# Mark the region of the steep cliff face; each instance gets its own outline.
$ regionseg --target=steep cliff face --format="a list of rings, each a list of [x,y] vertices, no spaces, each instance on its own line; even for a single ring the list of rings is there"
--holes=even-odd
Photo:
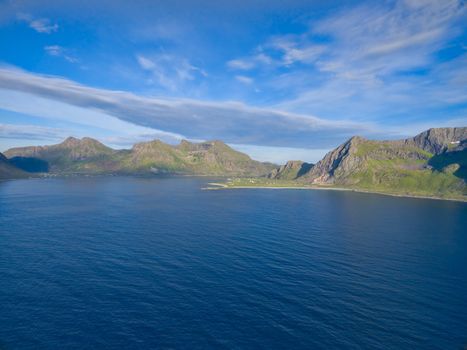
[[[330,152],[305,174],[297,179],[303,183],[322,185],[331,185],[387,192],[412,193],[442,196],[447,193],[454,195],[467,195],[467,189],[465,181],[467,177],[467,152],[465,148],[467,128],[443,128],[441,129],[431,129],[413,138],[395,141],[373,141],[358,137],[354,137]]]
[[[328,152],[322,160],[321,160],[312,167],[309,172],[305,173],[302,177],[302,179],[312,183],[335,183],[336,178],[340,178],[355,171],[361,165],[362,159],[355,156],[358,150],[358,146],[366,141],[360,137],[352,137],[352,138],[332,151]]]
[[[421,133],[413,138],[404,140],[405,145],[415,146],[433,154],[439,154],[447,151],[462,150],[467,146],[467,127],[456,127],[452,128],[433,128]]]
[[[302,161],[288,161],[287,163],[274,170],[268,174],[268,178],[272,179],[289,180],[294,180],[306,173],[310,171],[314,164],[307,163]]]
[[[373,141],[358,137],[354,137],[330,152],[308,172],[302,176],[302,180],[317,184],[334,184],[349,185],[363,183],[361,181],[378,183],[388,179],[388,173],[392,172],[394,176],[400,171],[400,178],[404,178],[404,172],[412,170],[433,170],[429,160],[436,156],[437,171],[440,165],[449,153],[460,152],[450,156],[446,163],[454,159],[459,162],[459,168],[463,167],[464,150],[467,138],[467,128],[441,128],[427,130],[411,139],[392,141]]]

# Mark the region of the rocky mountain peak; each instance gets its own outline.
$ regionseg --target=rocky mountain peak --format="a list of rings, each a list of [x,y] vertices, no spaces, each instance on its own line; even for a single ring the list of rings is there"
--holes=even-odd
[[[287,163],[275,169],[270,173],[268,174],[268,178],[275,179],[283,179],[292,180],[297,178],[308,172],[313,166],[312,164],[297,160],[293,160],[285,162]]]
[[[80,139],[70,136],[71,137],[67,137],[60,145],[67,147],[75,147],[80,144]]]
[[[409,145],[413,145],[433,154],[439,154],[457,148],[462,145],[465,145],[465,141],[467,140],[467,127],[455,127],[451,128],[431,128],[419,134],[412,138],[405,140],[405,143]]]

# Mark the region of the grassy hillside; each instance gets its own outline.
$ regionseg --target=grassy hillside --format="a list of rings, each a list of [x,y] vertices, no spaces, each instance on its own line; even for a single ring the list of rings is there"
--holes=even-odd
[[[286,164],[272,171],[268,176],[268,178],[278,180],[294,180],[305,174],[312,168],[313,164],[308,163],[300,161],[288,161]]]
[[[274,165],[254,161],[245,154],[236,151],[220,141],[214,141],[199,143],[191,143],[187,141],[183,141],[177,146],[168,145],[158,140],[136,144],[131,150],[114,150],[93,139],[87,138],[80,139],[69,138],[60,144],[49,146],[27,147],[10,149],[5,153],[13,162],[27,171],[47,171],[53,173],[95,174],[116,173],[134,174],[167,173],[206,175],[237,175],[256,176],[265,175],[273,169]]]
[[[358,159],[358,165],[351,174],[341,169],[336,169],[334,184],[352,188],[384,192],[388,193],[444,197],[457,197],[467,195],[467,191],[463,179],[456,175],[459,166],[442,166],[440,160],[438,168],[431,166],[430,161],[434,155],[419,148],[403,145],[396,145],[389,143],[383,143],[371,141],[366,141],[358,144],[354,157]],[[462,157],[465,161],[465,151]],[[447,156],[437,156],[443,158]]]
[[[361,137],[354,137],[330,152],[316,164],[310,167],[306,172],[294,177],[298,167],[291,162],[272,172],[267,180],[261,179],[234,179],[227,184],[232,187],[333,187],[401,195],[426,196],[467,200],[467,128],[442,128],[429,130],[409,139],[394,141],[377,141],[367,140]]]

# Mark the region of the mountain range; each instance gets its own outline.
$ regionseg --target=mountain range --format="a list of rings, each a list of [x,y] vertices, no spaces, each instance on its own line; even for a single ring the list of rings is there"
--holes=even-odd
[[[264,163],[253,160],[247,155],[237,151],[220,141],[213,141],[194,143],[183,140],[177,145],[170,145],[157,140],[135,144],[130,150],[116,150],[108,147],[94,139],[86,137],[81,139],[70,137],[57,145],[13,148],[0,155],[0,179],[25,177],[36,174],[175,174],[225,176],[232,176],[240,178],[235,184],[243,184],[241,179],[254,178],[258,180],[245,182],[257,186],[282,186],[285,182],[287,186],[328,187],[337,187],[368,191],[407,195],[416,195],[467,199],[467,126],[457,128],[433,128],[411,138],[401,140],[381,141],[370,140],[357,136],[353,137],[325,155],[323,159],[314,164],[297,161],[290,161],[279,167],[269,163]]]
[[[252,160],[249,156],[234,150],[221,141],[211,141],[199,143],[193,143],[183,140],[180,144],[173,146],[157,140],[135,144],[130,150],[115,150],[106,146],[98,141],[87,137],[80,139],[69,137],[61,143],[56,145],[13,148],[8,150],[4,153],[8,160],[9,165],[13,166],[25,172],[34,173],[69,174],[149,174],[153,173],[166,174],[217,175],[256,176],[265,175],[273,169],[275,165]]]
[[[282,179],[291,180],[299,185],[332,186],[397,194],[448,197],[467,197],[467,127],[460,128],[438,128],[430,129],[412,138],[393,141],[375,141],[356,136],[326,154],[324,158],[314,165],[293,161],[271,172],[268,177],[278,181]]]

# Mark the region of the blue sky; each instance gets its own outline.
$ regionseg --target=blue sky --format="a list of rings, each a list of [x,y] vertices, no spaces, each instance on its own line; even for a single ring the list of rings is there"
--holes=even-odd
[[[69,135],[94,137],[116,148],[128,148],[134,143],[158,138],[176,144],[182,139],[197,140],[220,139],[258,159],[281,163],[288,159],[316,161],[327,151],[356,134],[375,139],[394,139],[413,135],[430,127],[467,126],[467,6],[464,0],[334,1],[118,1],[12,1],[0,1],[0,151],[16,146],[57,143]]]

